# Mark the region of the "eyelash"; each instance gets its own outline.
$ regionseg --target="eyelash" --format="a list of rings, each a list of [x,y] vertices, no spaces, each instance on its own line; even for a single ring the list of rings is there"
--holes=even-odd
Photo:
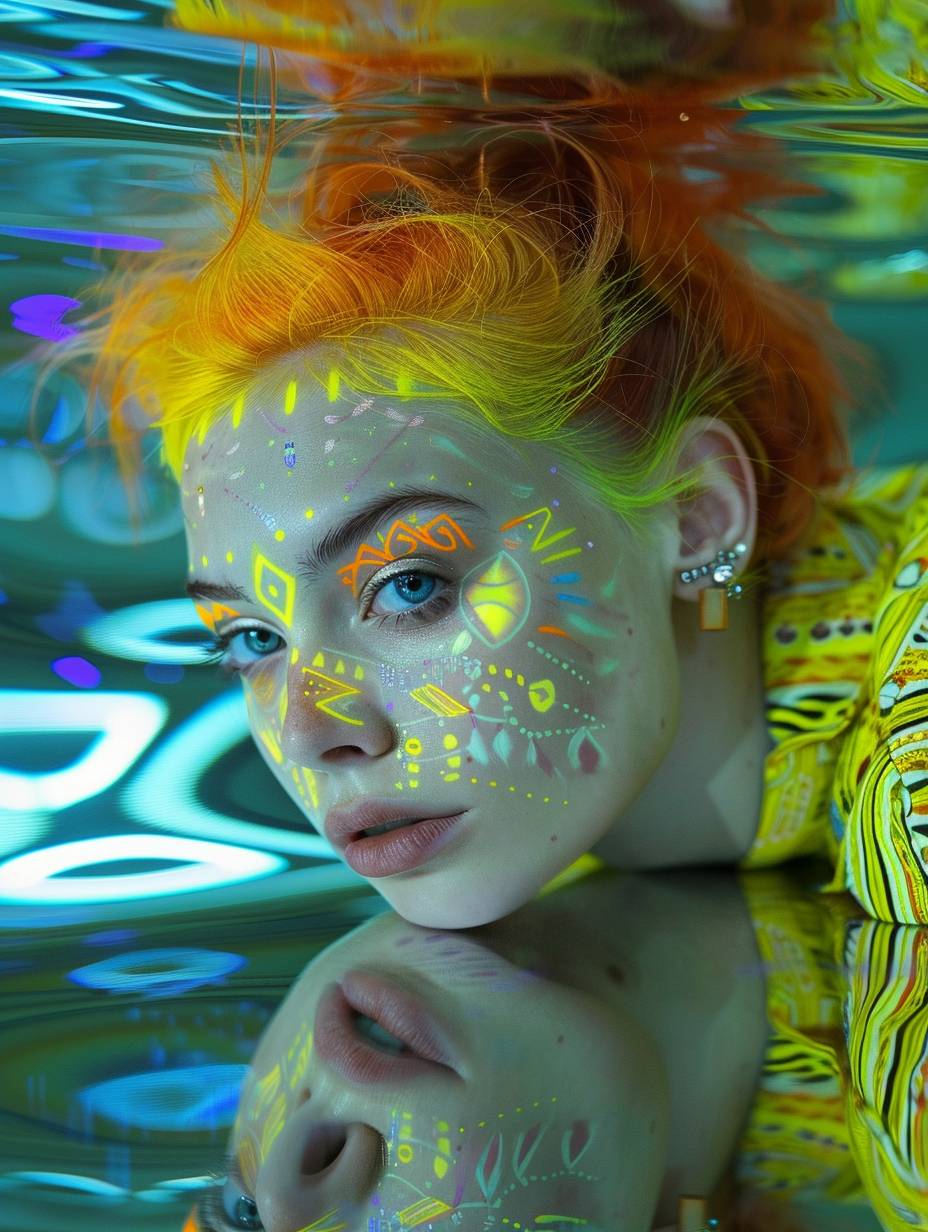
[[[446,613],[452,607],[456,592],[454,585],[444,578],[425,569],[407,568],[390,574],[371,590],[365,589],[360,596],[362,600],[369,595],[371,601],[390,583],[408,574],[420,574],[426,577],[435,578],[443,583],[443,588],[436,596],[428,598],[415,607],[403,611],[372,616],[370,620],[380,628],[387,622],[391,622],[397,626],[411,620],[415,624],[425,623]],[[364,612],[369,611],[369,602]]]
[[[226,1215],[221,1214],[222,1198],[222,1187],[226,1181],[226,1175],[211,1168],[207,1174],[210,1179],[210,1184],[197,1207],[197,1221],[200,1226],[200,1232],[222,1232],[226,1226]],[[221,1215],[221,1222],[217,1223],[216,1218],[217,1214]]]
[[[209,1169],[207,1173],[211,1182],[197,1208],[197,1216],[200,1232],[225,1232],[229,1228],[222,1206],[221,1190],[227,1179],[225,1171]]]
[[[369,592],[371,600],[383,589],[393,581],[407,573],[417,573],[436,578],[444,583],[444,587],[437,596],[431,597],[415,607],[405,611],[376,615],[370,618],[380,629],[387,622],[391,622],[397,627],[408,621],[419,624],[438,619],[452,608],[455,596],[455,587],[446,579],[422,569],[407,569],[391,573]],[[237,636],[252,631],[260,631],[259,626],[246,626],[229,633],[212,633],[200,647],[202,655],[198,665],[216,665],[226,678],[240,673],[257,660],[252,660],[243,666],[237,666],[226,657],[232,640]],[[360,597],[364,598],[368,593],[365,589]]]
[[[198,661],[198,666],[209,665],[216,665],[222,674],[227,677],[237,674],[243,669],[232,664],[226,657],[232,638],[238,634],[249,631],[248,629],[240,629],[232,633],[210,633],[200,646],[201,657]]]

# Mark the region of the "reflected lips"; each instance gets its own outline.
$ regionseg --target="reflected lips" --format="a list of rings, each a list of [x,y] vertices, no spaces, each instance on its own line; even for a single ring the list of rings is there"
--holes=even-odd
[[[454,1057],[443,1030],[418,998],[382,976],[363,972],[348,972],[339,983],[328,985],[318,1002],[313,1031],[313,1045],[321,1059],[354,1083],[398,1083],[423,1075],[457,1076]],[[355,1014],[362,1014],[375,1021],[413,1052],[404,1054],[384,1052],[361,1033],[355,1021]]]

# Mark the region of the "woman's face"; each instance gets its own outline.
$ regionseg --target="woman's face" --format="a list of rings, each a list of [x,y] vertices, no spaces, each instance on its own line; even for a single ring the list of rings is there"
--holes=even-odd
[[[336,1228],[349,1232],[437,1226],[480,1232],[489,1227],[542,1227],[564,1232],[581,1224],[589,1232],[641,1232],[649,1228],[662,1176],[668,1113],[666,1079],[654,1045],[627,1013],[574,984],[560,983],[537,974],[545,950],[524,938],[514,964],[484,938],[420,929],[389,912],[357,930],[315,959],[292,988],[261,1040],[243,1088],[231,1143],[233,1163],[225,1185],[200,1206],[199,1229],[259,1226],[270,1232]],[[427,1018],[415,1025],[418,1049],[440,1046],[448,1064],[435,1064],[396,1054],[399,1046],[370,1025],[376,1013],[403,1034],[387,1002],[365,1003],[366,1017],[342,1003],[339,982],[351,1002],[384,986],[417,1001]],[[574,954],[587,986],[604,978],[589,954]],[[254,1197],[260,1222],[236,1222],[249,1208],[241,1195]]]
[[[544,445],[513,443],[491,429],[474,428],[445,404],[378,397],[328,399],[314,383],[281,381],[264,400],[248,407],[235,428],[229,414],[188,450],[182,484],[190,563],[189,590],[209,628],[228,639],[227,664],[241,673],[254,741],[275,777],[307,817],[406,920],[430,927],[468,928],[498,919],[530,900],[539,888],[599,840],[647,782],[667,751],[676,725],[679,688],[670,599],[672,569],[641,546]],[[349,834],[409,818],[418,821],[384,837],[349,842]]]

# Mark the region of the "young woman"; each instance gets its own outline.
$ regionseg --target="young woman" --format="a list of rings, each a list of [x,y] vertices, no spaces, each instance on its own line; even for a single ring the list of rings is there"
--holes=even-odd
[[[928,1143],[920,1133],[914,1086],[924,1054],[909,1046],[925,1014],[917,984],[924,931],[867,921],[844,949],[856,924],[850,898],[824,898],[778,871],[735,876],[717,871],[621,875],[590,856],[575,878],[497,923],[469,932],[426,931],[387,911],[318,954],[294,983],[259,1042],[241,1092],[227,1169],[202,1197],[185,1232],[431,1229],[531,1229],[535,1232],[712,1232],[819,1232],[818,1216],[802,1215],[802,1204],[823,1203],[832,1227],[869,1226],[860,1216],[872,1204],[885,1229],[928,1228]],[[859,1067],[862,1027],[876,1065]],[[849,1063],[842,1022],[846,1016],[851,1047]]]
[[[91,385],[110,405],[112,437],[128,480],[136,474],[138,423],[147,415],[162,434],[162,457],[181,487],[190,557],[188,586],[227,672],[241,673],[254,739],[270,770],[333,848],[409,921],[432,927],[475,927],[517,909],[588,850],[628,869],[728,863],[750,868],[816,852],[833,861],[832,890],[848,888],[877,919],[928,922],[928,756],[924,734],[928,669],[928,466],[853,474],[842,413],[867,366],[820,306],[761,278],[713,237],[714,224],[745,218],[749,200],[793,191],[771,149],[713,101],[814,68],[826,1],[746,5],[743,29],[651,8],[541,3],[519,22],[474,0],[401,9],[330,4],[311,21],[285,0],[260,7],[179,0],[180,24],[285,48],[293,82],[331,106],[292,131],[287,202],[300,217],[270,216],[274,126],[255,187],[242,140],[240,190],[217,168],[218,231],[180,251],[128,264],[107,284],[104,320],[76,340],[96,361]]]

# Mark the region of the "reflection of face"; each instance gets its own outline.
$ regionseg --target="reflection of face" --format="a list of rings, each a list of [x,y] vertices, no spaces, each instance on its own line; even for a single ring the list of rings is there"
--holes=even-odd
[[[328,400],[314,385],[280,382],[278,395],[249,406],[235,429],[228,416],[188,449],[182,492],[193,578],[201,582],[200,613],[213,630],[229,637],[228,663],[241,671],[255,743],[280,784],[319,829],[331,811],[374,800],[393,807],[395,817],[460,817],[437,853],[408,871],[387,871],[344,855],[407,920],[432,927],[470,927],[500,918],[530,900],[541,886],[599,840],[653,774],[672,738],[678,683],[666,570],[656,569],[614,515],[592,498],[546,447],[511,443],[489,429],[478,430],[436,403],[378,397]],[[402,849],[427,832],[411,826],[379,844]],[[359,526],[351,521],[374,504],[380,509]]]
[[[640,1232],[649,1227],[664,1166],[665,1081],[653,1043],[626,1013],[584,990],[550,981],[501,957],[487,946],[459,933],[433,932],[410,925],[392,913],[371,921],[315,958],[290,992],[260,1041],[241,1098],[232,1151],[239,1161],[220,1198],[231,1227],[241,1193],[254,1194],[261,1225],[267,1232],[341,1228],[342,1232],[392,1232],[409,1227],[448,1227],[470,1232],[517,1227],[586,1232]],[[344,981],[348,972],[368,972],[416,995],[442,1025],[458,1072],[442,1067],[413,1077],[379,1075],[364,1083],[344,1070],[344,1062],[323,1058],[325,1030],[331,1046],[356,1055],[364,1047],[362,1027],[350,1021],[334,1044],[323,1011],[333,981]]]

